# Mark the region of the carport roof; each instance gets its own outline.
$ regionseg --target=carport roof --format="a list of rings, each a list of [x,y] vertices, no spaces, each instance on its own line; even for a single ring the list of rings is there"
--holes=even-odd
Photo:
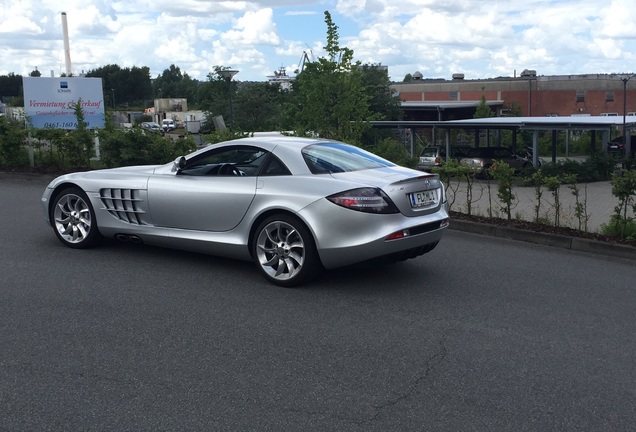
[[[623,116],[578,116],[564,117],[496,117],[472,119],[441,121],[373,121],[369,122],[373,127],[388,128],[429,128],[466,129],[495,129],[540,130],[605,130],[609,128],[623,125]],[[625,124],[628,129],[636,128],[636,116],[625,116]]]
[[[475,101],[405,101],[401,102],[400,106],[402,110],[438,110],[464,108],[473,108],[478,106],[481,102],[479,99]],[[504,105],[504,100],[492,100],[485,103],[490,106]]]

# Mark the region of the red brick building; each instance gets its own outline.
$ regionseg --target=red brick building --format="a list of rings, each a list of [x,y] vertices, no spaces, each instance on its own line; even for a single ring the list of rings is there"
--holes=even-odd
[[[627,115],[636,114],[636,78],[630,82],[629,75],[609,74],[570,75],[552,76],[538,76],[532,71],[525,71],[518,77],[513,77],[477,80],[465,80],[461,74],[455,74],[451,80],[435,79],[421,79],[418,73],[414,74],[413,81],[406,83],[396,83],[391,86],[393,90],[399,93],[406,120],[416,120],[439,121],[472,118],[476,107],[483,96],[497,116],[505,116],[512,110],[520,111],[520,116],[622,116],[625,103]]]

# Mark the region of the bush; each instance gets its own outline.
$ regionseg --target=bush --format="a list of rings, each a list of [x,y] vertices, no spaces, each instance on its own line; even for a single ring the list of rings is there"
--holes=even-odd
[[[498,187],[498,191],[497,195],[501,203],[500,210],[506,214],[508,221],[512,218],[511,212],[512,206],[515,196],[512,192],[513,183],[515,170],[509,166],[506,162],[494,160],[492,165],[488,170],[490,175],[497,181]]]
[[[576,182],[584,183],[609,180],[614,172],[617,165],[622,161],[616,157],[606,154],[596,154],[581,162],[570,159],[562,160],[555,163],[550,162],[542,164],[541,169],[545,177],[564,177],[573,175],[576,176]]]
[[[610,224],[602,227],[603,232],[612,233],[621,237],[630,239],[634,239],[636,223],[633,217],[629,215],[630,208],[633,213],[636,213],[636,171],[628,170],[624,170],[621,175],[613,174],[611,182],[612,186],[612,194],[620,200],[618,204],[614,209],[614,213],[611,218]]]
[[[102,164],[106,167],[113,167],[133,165],[162,164],[169,162],[177,157],[188,153],[196,149],[194,141],[190,138],[174,140],[155,133],[150,133],[137,128],[127,130],[110,130],[106,129],[100,132],[100,153]]]
[[[632,241],[636,241],[636,220],[631,218],[627,219],[623,219],[613,214],[609,224],[601,224],[601,233],[606,236],[623,238]]]
[[[0,117],[0,164],[16,167],[28,165],[29,161],[28,154],[24,147],[24,143],[26,134],[23,129],[19,129],[16,125],[9,123],[4,117]]]
[[[403,144],[392,138],[383,139],[370,150],[375,154],[396,164],[407,167],[414,168],[417,164],[418,159],[416,157],[412,157]]]

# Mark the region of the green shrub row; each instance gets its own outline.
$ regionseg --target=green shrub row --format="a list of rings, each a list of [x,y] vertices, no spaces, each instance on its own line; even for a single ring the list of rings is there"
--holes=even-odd
[[[80,127],[75,130],[47,129],[24,129],[18,124],[12,123],[0,116],[0,165],[14,169],[24,168],[45,169],[49,171],[65,171],[92,168],[106,168],[122,166],[166,163],[181,155],[187,154],[196,149],[196,145],[192,137],[181,137],[176,139],[136,127],[128,129],[119,129],[107,124],[105,128],[97,132]],[[96,157],[99,150],[99,158]]]
[[[539,169],[529,174],[525,173],[515,176],[514,170],[505,162],[495,160],[488,173],[495,181],[497,189],[496,193],[500,204],[499,210],[510,220],[514,201],[513,186],[515,182],[534,188],[536,199],[533,222],[549,224],[557,227],[561,225],[561,186],[566,185],[575,198],[574,215],[578,224],[578,230],[588,231],[587,194],[581,195],[581,182],[585,190],[588,182],[608,179],[611,183],[613,195],[619,200],[608,223],[601,225],[601,231],[604,235],[622,238],[631,241],[636,241],[636,198],[636,170],[628,163],[617,163],[616,159],[608,156],[592,158],[586,162],[566,161],[553,164],[545,164]],[[435,169],[449,193],[449,207],[452,208],[461,182],[466,186],[466,213],[470,216],[474,204],[473,195],[474,174],[471,168],[452,159]],[[552,194],[551,206],[554,210],[554,220],[548,221],[541,217],[541,204],[544,193]],[[490,182],[487,181],[488,217],[493,217],[493,193]],[[601,172],[593,172],[595,166]]]

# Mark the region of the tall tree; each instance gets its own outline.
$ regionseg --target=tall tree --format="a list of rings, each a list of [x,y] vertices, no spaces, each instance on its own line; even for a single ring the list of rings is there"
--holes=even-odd
[[[0,96],[5,103],[7,103],[6,97],[13,98],[22,96],[22,76],[11,73],[7,74],[9,75],[4,75],[0,76]]]
[[[110,64],[90,71],[85,75],[88,77],[98,77],[102,79],[103,90],[109,106],[131,106],[129,105],[144,107],[153,98],[150,77],[150,72],[148,67],[142,67],[122,68],[115,64]]]
[[[153,84],[155,95],[160,98],[175,98],[182,97],[179,93],[179,85],[183,79],[183,75],[179,67],[172,64],[169,68],[164,70],[162,74],[156,78]]]
[[[230,81],[229,85],[225,80],[218,75],[218,71],[229,68],[222,66],[213,66],[214,72],[210,72],[207,76],[207,81],[198,86],[196,96],[199,108],[206,112],[206,122],[205,129],[213,130],[212,118],[219,115],[223,116],[227,124],[229,120],[229,92],[231,92],[234,100],[238,83],[234,81]]]
[[[487,105],[485,95],[482,95],[480,102],[477,107],[475,113],[473,117],[476,118],[486,118],[493,117],[494,113],[491,108]]]
[[[315,132],[323,136],[355,143],[359,143],[363,132],[367,127],[362,121],[368,119],[369,111],[369,97],[365,91],[362,74],[358,63],[353,63],[353,50],[339,45],[338,27],[333,23],[330,13],[325,10],[325,22],[327,26],[327,45],[324,47],[328,57],[320,57],[315,61],[306,64],[304,69],[298,76],[293,86],[294,100],[293,109],[287,112],[293,115],[297,130]]]
[[[235,125],[237,129],[245,131],[279,131],[284,129],[284,125],[282,117],[283,104],[288,92],[281,89],[279,84],[272,84],[264,82],[250,84],[245,86],[238,91],[234,100],[234,110]]]
[[[401,120],[402,114],[399,95],[392,92],[390,88],[391,83],[386,68],[379,65],[365,64],[360,67],[362,74],[362,79],[365,91],[369,97],[369,111],[374,115],[374,119],[379,120]]]

